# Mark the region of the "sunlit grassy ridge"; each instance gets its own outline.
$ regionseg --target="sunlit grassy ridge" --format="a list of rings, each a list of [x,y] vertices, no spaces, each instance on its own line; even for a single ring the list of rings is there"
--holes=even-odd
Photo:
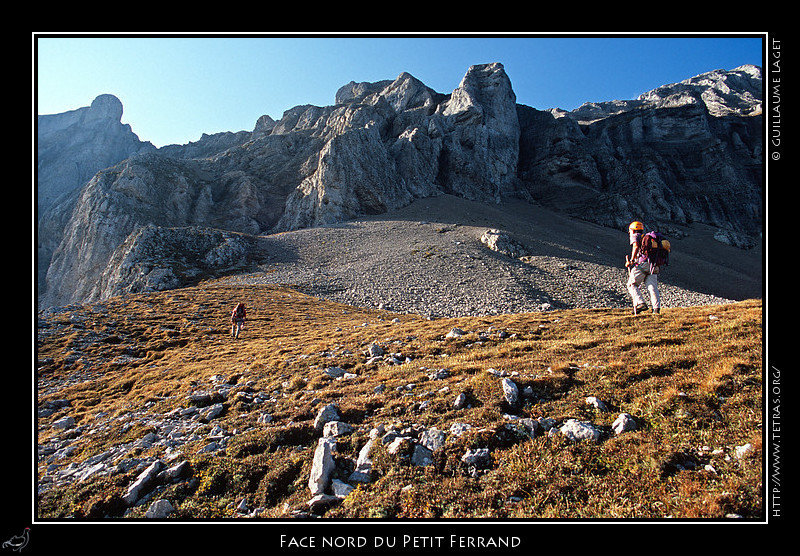
[[[325,404],[336,401],[341,415],[355,430],[337,441],[337,459],[355,459],[373,427],[435,427],[446,432],[453,423],[469,423],[472,429],[435,452],[433,464],[421,468],[379,449],[374,453],[373,478],[323,515],[327,518],[685,518],[762,517],[762,301],[664,310],[661,315],[632,315],[614,308],[436,320],[334,304],[278,287],[231,287],[209,284],[175,291],[119,297],[99,305],[76,307],[50,318],[38,341],[38,402],[67,399],[71,406],[38,420],[38,441],[69,437],[75,449],[57,464],[65,466],[156,431],[148,419],[189,405],[187,395],[208,389],[219,376],[233,385],[221,415],[202,427],[205,434],[217,426],[234,433],[223,452],[197,453],[208,441],[199,439],[184,445],[177,460],[188,459],[191,471],[185,480],[159,488],[153,499],[167,498],[175,507],[172,519],[235,518],[242,498],[262,518],[289,518],[294,510],[309,508],[308,478],[319,433],[312,427],[317,410]],[[131,470],[47,490],[38,499],[38,516],[60,518],[143,517],[147,504],[126,510],[119,499],[138,474]],[[515,417],[574,419],[593,423],[602,433],[599,442],[575,441],[540,431],[532,438],[513,427]],[[500,381],[489,369],[510,374],[520,389],[532,392],[520,410],[506,406]],[[482,473],[468,473],[460,461],[467,448],[489,447],[493,464]],[[228,316],[238,300],[248,304],[249,320],[241,340],[230,339]],[[364,350],[374,343],[396,355],[401,364],[369,363]],[[610,426],[622,411],[633,415],[639,428],[616,436]],[[65,415],[72,415],[83,434],[54,429],[51,423]],[[321,371],[333,365],[358,376],[343,380],[332,379]],[[162,446],[140,448],[126,457],[164,456]],[[236,393],[265,393],[271,400],[257,406]],[[455,410],[452,400],[464,391],[470,407]],[[585,403],[595,395],[609,407],[605,413]],[[448,377],[431,381],[429,374],[446,368]],[[459,338],[444,337],[456,326],[467,333]],[[737,458],[735,448],[749,443],[753,449]],[[257,422],[264,411],[272,415],[271,423]],[[47,464],[38,462],[40,479]]]

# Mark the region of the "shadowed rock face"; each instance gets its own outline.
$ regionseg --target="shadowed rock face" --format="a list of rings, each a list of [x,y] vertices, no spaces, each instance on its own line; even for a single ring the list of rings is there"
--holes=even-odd
[[[546,113],[520,106],[521,137],[519,176],[525,189],[540,202],[581,218],[608,226],[623,227],[632,219],[643,219],[653,227],[700,222],[724,229],[730,243],[749,248],[757,241],[762,225],[762,83],[760,67],[744,66],[730,71],[717,70],[647,92],[635,100],[585,104],[571,113],[555,110]]]
[[[287,111],[277,123],[267,116],[260,118],[253,131],[202,136],[199,142],[156,149],[119,123],[123,107],[115,97],[103,94],[90,107],[63,114],[39,117],[39,298],[41,307],[96,299],[131,290],[122,273],[108,266],[125,259],[127,267],[136,269],[136,284],[154,268],[153,233],[140,234],[142,227],[171,228],[168,259],[181,261],[181,276],[196,275],[207,252],[232,240],[220,237],[200,255],[176,256],[182,245],[209,245],[208,228],[253,235],[325,225],[405,207],[415,200],[443,194],[493,204],[519,196],[589,222],[620,228],[636,218],[654,229],[699,222],[720,228],[719,239],[744,247],[757,243],[762,221],[761,72],[750,65],[728,72],[716,71],[647,93],[637,100],[585,105],[574,112],[542,111],[518,104],[502,64],[471,66],[459,86],[450,95],[439,94],[405,72],[392,81],[347,84],[338,91],[333,107],[299,106]],[[131,258],[146,251],[148,264]],[[148,241],[148,249],[136,249],[135,242]],[[217,265],[212,270],[222,272],[231,268]]]

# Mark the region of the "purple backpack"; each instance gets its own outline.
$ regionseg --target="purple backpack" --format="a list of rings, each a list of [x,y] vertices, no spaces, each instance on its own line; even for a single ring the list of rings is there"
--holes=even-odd
[[[650,262],[651,272],[654,267],[665,266],[669,264],[669,255],[671,251],[671,246],[669,241],[663,235],[656,231],[651,231],[641,237],[641,244],[640,248],[642,253],[642,260]]]

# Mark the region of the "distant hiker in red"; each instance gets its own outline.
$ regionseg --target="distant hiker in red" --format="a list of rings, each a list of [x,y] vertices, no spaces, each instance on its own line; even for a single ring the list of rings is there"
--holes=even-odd
[[[246,309],[244,303],[238,303],[232,312],[231,317],[231,321],[232,325],[231,334],[234,337],[238,339],[239,335],[243,328],[246,317]]]

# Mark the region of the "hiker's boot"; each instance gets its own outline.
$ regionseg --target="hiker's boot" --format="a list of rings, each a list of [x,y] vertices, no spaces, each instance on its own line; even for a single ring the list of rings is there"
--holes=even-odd
[[[652,312],[654,313],[652,314],[660,314],[660,308],[656,307],[658,308],[654,308]]]
[[[648,310],[648,306],[645,304],[641,304],[637,306],[634,309],[633,313],[635,314],[639,314],[644,312]]]

